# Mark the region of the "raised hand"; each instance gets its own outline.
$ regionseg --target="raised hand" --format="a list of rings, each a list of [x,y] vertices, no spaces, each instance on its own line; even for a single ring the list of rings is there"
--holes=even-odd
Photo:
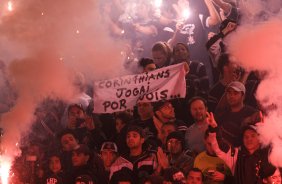
[[[214,128],[218,127],[217,126],[217,124],[214,118],[214,116],[212,112],[209,113],[208,111],[206,114],[206,121],[208,124],[209,125]]]
[[[158,147],[157,154],[158,162],[160,166],[164,169],[169,167],[169,161],[167,156],[164,152],[161,147]]]

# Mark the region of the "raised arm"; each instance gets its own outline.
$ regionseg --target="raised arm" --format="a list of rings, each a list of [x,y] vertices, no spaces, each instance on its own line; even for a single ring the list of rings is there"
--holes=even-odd
[[[211,139],[212,143],[212,147],[217,156],[223,160],[230,169],[234,175],[235,169],[235,167],[237,159],[238,154],[238,150],[237,148],[233,149],[230,146],[227,152],[227,153],[220,149],[217,139],[217,134],[218,126],[214,118],[214,116],[212,112],[210,113],[207,112],[207,116],[206,121],[208,123],[210,132],[209,135]]]
[[[205,0],[205,3],[208,9],[210,15],[209,16],[206,23],[207,25],[207,27],[213,26],[217,25],[220,21],[220,17],[217,11],[214,6],[213,2],[210,0]]]

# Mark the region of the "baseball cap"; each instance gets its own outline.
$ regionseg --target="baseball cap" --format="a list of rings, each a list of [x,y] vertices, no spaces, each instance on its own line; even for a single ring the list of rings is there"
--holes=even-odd
[[[101,148],[100,152],[101,151],[109,150],[117,153],[118,151],[117,145],[113,142],[104,142],[101,147]]]
[[[246,89],[243,83],[242,83],[238,81],[233,81],[235,82],[232,82],[229,84],[228,85],[226,88],[226,90],[229,88],[231,88],[236,91],[239,92],[243,92],[245,95]]]

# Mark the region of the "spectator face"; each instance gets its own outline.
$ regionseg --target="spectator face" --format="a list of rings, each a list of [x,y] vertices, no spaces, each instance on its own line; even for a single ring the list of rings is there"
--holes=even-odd
[[[116,129],[117,133],[120,133],[121,129],[125,126],[125,124],[122,120],[117,118],[115,122]]]
[[[149,118],[153,116],[153,105],[152,107],[151,103],[143,102],[141,102],[137,104],[138,109],[138,113],[142,121],[143,118],[147,119],[145,118]]]
[[[144,142],[144,138],[141,137],[139,133],[134,131],[131,131],[127,133],[126,142],[128,147],[131,149],[142,147],[142,145]]]
[[[190,111],[192,116],[196,122],[200,122],[204,121],[206,117],[207,109],[203,101],[201,100],[196,100],[192,102],[190,107]]]
[[[167,103],[157,111],[158,116],[161,117],[165,118],[166,119],[171,119],[175,118],[175,115],[174,108],[171,103]]]
[[[182,152],[183,151],[182,148],[181,141],[177,139],[173,138],[172,138],[168,140],[167,145],[168,151],[172,154],[178,154]]]
[[[190,54],[188,50],[187,50],[185,46],[181,44],[177,44],[175,47],[173,55],[175,62],[178,63],[182,62],[187,61],[188,58],[189,60]]]
[[[78,148],[78,143],[74,136],[71,134],[66,134],[62,136],[61,139],[61,144],[64,151],[70,151],[74,150],[77,146]]]
[[[152,71],[156,69],[156,65],[153,63],[146,65],[145,69],[144,67],[144,72],[148,72]]]
[[[72,162],[73,166],[78,167],[76,166],[81,166],[86,165],[89,159],[89,155],[83,154],[85,153],[80,153],[73,151],[72,156]]]
[[[243,93],[241,92],[235,91],[234,89],[230,88],[228,88],[226,92],[226,96],[228,104],[232,107],[234,107],[235,105],[235,107],[243,103],[244,97]]]
[[[152,54],[153,59],[155,64],[159,67],[163,67],[166,63],[167,59],[167,55],[163,52],[165,51],[156,50],[158,51],[153,51]]]
[[[243,143],[246,148],[249,152],[252,152],[258,149],[260,146],[258,135],[254,130],[251,130],[249,129],[245,131],[243,137]]]
[[[68,125],[67,125],[69,129],[75,129],[77,124],[77,120],[78,118],[85,119],[85,115],[83,110],[75,106],[74,106],[70,108],[68,112]]]
[[[263,179],[263,183],[266,184],[281,184],[281,174],[279,170],[280,169],[276,169],[275,173],[271,176],[266,179]]]
[[[52,156],[49,161],[49,168],[53,173],[57,173],[61,171],[61,163],[60,158],[56,156]]]
[[[202,179],[202,174],[200,172],[190,171],[188,174],[187,178],[187,182],[185,183],[190,184],[203,184]]]
[[[104,165],[106,168],[110,167],[115,160],[117,156],[116,157],[116,153],[110,150],[105,150],[101,151],[101,156],[104,163]]]

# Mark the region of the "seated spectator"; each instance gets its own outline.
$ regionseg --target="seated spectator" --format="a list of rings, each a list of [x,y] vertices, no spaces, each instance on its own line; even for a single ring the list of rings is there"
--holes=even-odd
[[[204,182],[204,177],[202,171],[197,168],[192,168],[188,173],[187,175],[186,184],[203,184]]]
[[[221,184],[225,183],[227,184],[232,182],[228,180],[230,175],[232,175],[230,170],[223,160],[222,160],[218,157],[216,155],[211,145],[212,144],[211,139],[209,135],[208,129],[205,133],[204,141],[206,150],[202,152],[195,158],[194,165],[195,168],[199,168],[201,170],[205,177],[205,184]]]
[[[186,130],[185,137],[186,148],[187,148],[193,152],[194,152],[196,156],[197,154],[205,150],[204,137],[205,132],[208,128],[208,126],[206,122],[207,104],[205,100],[203,98],[199,97],[194,97],[190,99],[189,104],[190,112],[194,120],[194,124],[193,124]]]

